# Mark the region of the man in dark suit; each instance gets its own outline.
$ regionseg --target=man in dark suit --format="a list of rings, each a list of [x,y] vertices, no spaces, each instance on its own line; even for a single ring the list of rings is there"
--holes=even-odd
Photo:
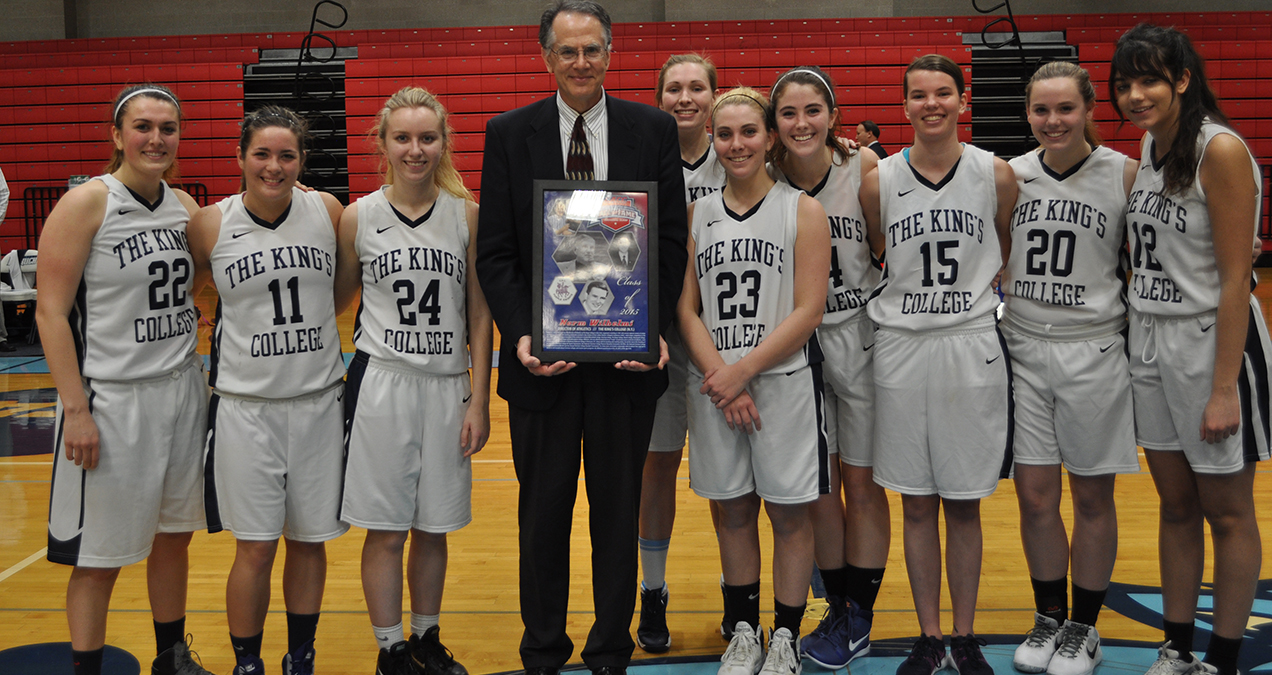
[[[539,36],[544,61],[558,83],[557,95],[498,116],[488,123],[482,174],[477,273],[501,335],[498,394],[508,401],[513,459],[519,482],[520,597],[524,631],[519,652],[528,673],[553,675],[571,658],[573,646],[565,631],[569,583],[569,539],[580,465],[580,440],[590,514],[595,621],[581,655],[588,668],[605,675],[623,674],[635,646],[629,632],[637,585],[637,521],[641,477],[657,399],[668,383],[660,364],[541,363],[531,355],[532,293],[543,293],[532,273],[532,180],[565,178],[577,179],[658,181],[659,233],[659,293],[659,330],[664,331],[672,319],[685,275],[687,227],[678,135],[674,119],[657,109],[607,96],[602,86],[610,58],[610,18],[603,7],[589,0],[558,0],[542,17]]]
[[[857,136],[857,141],[860,147],[868,147],[877,154],[880,159],[887,157],[889,153],[885,150],[879,141],[881,131],[877,124],[870,120],[865,120],[858,125],[856,130]]]

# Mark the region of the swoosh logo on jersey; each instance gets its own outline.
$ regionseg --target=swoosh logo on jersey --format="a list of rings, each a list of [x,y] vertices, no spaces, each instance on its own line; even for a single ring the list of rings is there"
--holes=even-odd
[[[471,399],[472,395],[470,392],[470,394],[462,399],[462,403],[466,403]]]
[[[1036,175],[1035,177],[1029,178],[1024,180],[1022,183],[1027,184],[1032,182],[1038,178]]]
[[[1207,332],[1212,328],[1214,327],[1215,323],[1211,323],[1211,324],[1201,329],[1201,332]]]
[[[987,359],[985,364],[991,364],[1000,358],[1001,354],[1000,354],[991,359]]]
[[[1110,349],[1118,343],[1115,342],[1105,347],[1100,349],[1100,353],[1104,353],[1108,351]]]
[[[874,343],[871,344],[866,346],[863,346],[863,352],[868,351],[872,349],[874,345]]]
[[[914,190],[918,188],[913,188],[904,192],[900,191],[898,193],[898,197],[903,197],[914,191]]]
[[[717,223],[722,222],[722,219],[718,219],[716,220],[709,221],[706,223],[706,227],[710,227],[714,224]]]
[[[375,233],[380,234],[395,227],[395,225],[391,225],[389,226],[381,229],[377,229]]]
[[[245,231],[243,232],[239,232],[232,235],[231,239],[236,239],[249,234],[252,233],[249,231]]]
[[[136,211],[136,209],[122,209],[122,208],[117,211],[118,215],[125,215],[134,211]]]

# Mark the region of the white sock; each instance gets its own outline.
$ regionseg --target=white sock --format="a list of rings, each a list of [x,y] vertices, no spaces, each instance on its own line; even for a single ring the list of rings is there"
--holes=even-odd
[[[381,649],[388,649],[400,642],[404,642],[403,629],[403,624],[400,622],[392,627],[386,627],[372,626],[378,647]]]
[[[411,634],[421,636],[430,628],[439,625],[439,614],[431,615],[422,615],[411,612]]]
[[[650,540],[638,537],[638,542],[643,584],[646,589],[657,589],[665,586],[665,571],[670,539],[656,540]]]

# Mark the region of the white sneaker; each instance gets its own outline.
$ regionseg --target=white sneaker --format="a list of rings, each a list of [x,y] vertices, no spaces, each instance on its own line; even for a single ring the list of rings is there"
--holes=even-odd
[[[800,675],[802,671],[802,662],[798,655],[799,651],[798,639],[793,636],[788,628],[783,627],[770,632],[768,654],[761,670],[761,675]]]
[[[718,675],[756,675],[760,670],[764,662],[764,652],[760,637],[747,621],[739,621],[734,628],[730,644],[721,658],[722,664],[718,671]]]
[[[1054,620],[1044,615],[1035,613],[1035,625],[1027,632],[1025,640],[1015,651],[1013,659],[1013,667],[1018,671],[1028,673],[1041,673],[1046,672],[1053,655],[1056,651],[1060,625]]]
[[[1159,657],[1149,668],[1145,675],[1181,675],[1197,668],[1201,662],[1194,654],[1191,661],[1183,661],[1180,653],[1171,647],[1171,643],[1168,641],[1159,648]],[[1200,669],[1204,670],[1204,666]]]
[[[1046,670],[1048,675],[1092,675],[1094,668],[1102,662],[1102,653],[1098,631],[1092,626],[1067,620],[1059,632],[1057,648]]]

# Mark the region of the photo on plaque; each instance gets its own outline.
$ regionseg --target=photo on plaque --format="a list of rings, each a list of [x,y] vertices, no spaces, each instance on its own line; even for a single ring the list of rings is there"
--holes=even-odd
[[[534,270],[540,291],[534,299],[534,312],[542,318],[534,325],[531,353],[545,363],[558,361],[615,362],[628,359],[654,363],[659,359],[657,225],[657,182],[647,182],[535,180]]]

